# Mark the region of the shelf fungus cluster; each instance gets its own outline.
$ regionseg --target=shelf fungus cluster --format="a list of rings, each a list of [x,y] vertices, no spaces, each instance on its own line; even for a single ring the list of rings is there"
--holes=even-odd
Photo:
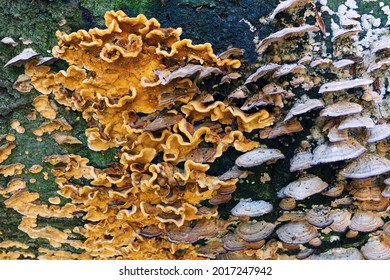
[[[6,66],[25,65],[25,80],[41,94],[33,99],[34,112],[46,119],[31,132],[39,138],[49,133],[58,145],[71,144],[83,145],[82,141],[69,135],[73,127],[59,114],[58,105],[80,113],[88,125],[85,131],[88,148],[97,152],[118,148],[117,161],[107,166],[93,166],[88,158],[75,154],[54,154],[43,158],[43,162],[52,166],[51,172],[58,187],[58,197],[52,197],[47,202],[40,202],[40,193],[29,190],[28,184],[18,177],[26,166],[20,163],[0,165],[0,175],[14,177],[0,192],[5,199],[4,205],[23,215],[19,228],[31,238],[46,238],[53,249],[41,248],[36,258],[45,259],[378,259],[390,259],[390,250],[388,213],[390,194],[388,140],[390,107],[385,105],[388,100],[389,29],[372,27],[365,16],[363,21],[349,2],[336,12],[311,1],[287,0],[280,3],[266,22],[281,29],[256,42],[260,66],[249,73],[239,73],[241,50],[233,48],[217,56],[209,44],[195,45],[189,40],[180,38],[181,28],[162,28],[156,19],[147,19],[143,14],[131,19],[121,11],[105,13],[106,28],[82,30],[69,34],[57,31],[58,44],[52,51],[54,58],[43,61],[39,54],[28,50],[8,62]],[[267,184],[272,196],[236,197],[236,188],[245,188],[244,180],[261,177],[256,184]],[[62,230],[37,223],[38,217],[68,219],[75,215],[81,216],[85,223],[70,230]],[[5,162],[15,147],[13,135],[0,135],[0,163]],[[270,170],[288,164],[288,180],[258,173],[264,167]],[[67,61],[69,68],[56,72],[48,65],[56,59]],[[28,246],[9,241],[0,243],[0,257],[7,257],[7,246]],[[355,245],[343,247],[332,242],[342,238]],[[62,248],[63,243],[73,247],[80,253],[71,253]],[[26,257],[20,249],[19,255],[10,250],[8,258]],[[230,155],[229,166],[214,167]],[[22,133],[22,124],[13,123],[14,131]],[[29,172],[42,172],[42,166],[34,165]],[[363,35],[374,37],[372,42]]]

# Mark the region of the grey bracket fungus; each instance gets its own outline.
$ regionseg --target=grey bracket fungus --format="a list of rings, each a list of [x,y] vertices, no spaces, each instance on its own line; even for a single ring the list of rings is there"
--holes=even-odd
[[[202,65],[189,64],[176,70],[172,72],[168,70],[155,70],[155,75],[157,75],[162,85],[166,85],[175,79],[180,78],[188,77],[193,75],[199,73],[199,79],[203,79],[203,78],[208,76],[213,73],[216,74],[221,74],[222,72],[219,68],[213,67],[202,66]]]
[[[337,69],[343,68],[347,66],[355,64],[355,61],[354,61],[350,59],[343,59],[336,61],[331,64]]]
[[[294,63],[292,64],[287,64],[281,65],[281,67],[276,70],[272,76],[272,78],[276,79],[291,73],[302,72],[307,68],[303,65],[297,64],[298,63]]]
[[[368,211],[356,211],[353,216],[351,220],[351,223],[349,227],[352,230],[362,232],[371,232],[384,225],[384,223],[380,216],[376,213]]]
[[[357,116],[351,115],[353,116],[349,116],[343,120],[342,120],[338,126],[339,131],[340,130],[352,128],[371,128],[375,127],[375,123],[374,122],[370,117],[364,116]]]
[[[337,127],[337,125],[334,125],[334,126],[330,128],[328,133],[327,136],[330,142],[336,142],[345,141],[349,139],[348,129],[340,130]]]
[[[307,99],[306,101],[300,102],[295,103],[286,116],[284,120],[285,121],[289,120],[290,119],[294,116],[298,115],[303,114],[313,109],[321,108],[324,107],[324,103],[319,99]]]
[[[366,259],[373,260],[389,260],[390,258],[390,246],[383,241],[379,240],[369,240],[366,244],[362,246],[361,251]]]
[[[334,162],[351,159],[358,157],[367,151],[367,149],[354,139],[351,138],[346,141],[338,142],[328,142],[324,144],[318,146],[314,149],[313,154],[313,164],[327,163]]]
[[[309,0],[288,0],[284,1],[281,1],[270,16],[270,20],[273,20],[277,14],[278,14],[288,9],[292,9],[302,7],[312,1]]]
[[[331,82],[324,84],[320,87],[319,91],[320,95],[322,93],[338,91],[345,90],[352,88],[361,87],[367,86],[373,83],[373,80],[369,79],[356,79],[352,80],[343,80]]]
[[[346,178],[359,179],[367,178],[383,174],[390,171],[390,160],[384,157],[374,154],[366,153],[353,161],[340,171],[340,175]]]
[[[273,205],[270,203],[262,200],[252,201],[247,201],[241,200],[235,207],[231,209],[231,213],[233,216],[244,217],[259,217],[264,215],[273,211]]]
[[[351,29],[339,29],[338,31],[334,32],[334,35],[331,40],[333,42],[337,42],[335,41],[343,39],[349,37],[350,37],[359,33],[363,31],[361,28],[353,28]]]
[[[301,36],[308,32],[317,32],[321,29],[318,27],[314,25],[304,24],[303,25],[296,27],[288,27],[274,33],[273,33],[264,39],[260,41],[257,47],[257,52],[262,53],[266,50],[268,46],[275,42],[281,41],[288,37],[295,36]]]
[[[390,135],[390,125],[386,123],[384,124],[378,124],[371,128],[368,128],[369,136],[367,140],[367,143],[371,143],[375,142],[388,138]]]
[[[301,171],[312,167],[313,165],[313,154],[310,152],[301,152],[296,154],[291,158],[290,163],[290,172]]]
[[[373,43],[372,46],[372,52],[375,53],[386,50],[389,50],[390,48],[390,36],[382,36],[380,40]]]
[[[286,243],[291,244],[304,244],[317,237],[318,233],[316,228],[305,221],[293,221],[288,223],[281,226],[276,232],[276,233],[280,240]]]
[[[265,65],[259,68],[252,74],[246,79],[245,84],[255,82],[260,78],[270,73],[274,73],[275,71],[281,67],[281,65],[275,64],[267,64],[269,65]]]
[[[281,152],[280,150],[276,149],[261,148],[257,148],[244,154],[240,156],[236,159],[235,164],[238,166],[247,168],[257,166],[262,164],[268,161],[276,160],[280,159],[284,159],[285,157]]]
[[[370,64],[367,69],[367,73],[369,73],[373,72],[377,70],[384,70],[390,66],[390,58],[386,58],[379,61],[370,63]]]
[[[305,219],[312,225],[321,228],[327,227],[333,223],[333,218],[331,217],[329,209],[320,207],[322,208],[313,208],[306,212]]]
[[[287,121],[282,121],[275,124],[269,133],[268,138],[269,139],[273,139],[284,135],[302,131],[304,129],[300,122],[296,119],[292,119]]]
[[[361,252],[356,248],[334,248],[317,255],[313,255],[307,258],[309,260],[364,260],[364,258]]]
[[[37,57],[41,56],[41,54],[37,53],[32,49],[30,48],[26,48],[18,55],[9,60],[4,66],[4,67],[13,66],[20,66]]]
[[[247,242],[256,242],[264,239],[271,235],[276,225],[272,223],[268,223],[264,221],[254,221],[256,222],[244,223],[240,223],[236,229],[237,235]]]
[[[326,182],[322,181],[319,177],[312,175],[309,175],[298,178],[297,180],[290,183],[285,187],[281,189],[278,193],[279,198],[289,197],[293,198],[297,200],[303,200],[310,196],[314,194],[319,193],[326,189],[328,185]]]
[[[339,209],[334,209],[330,211],[330,216],[333,220],[333,223],[329,226],[333,232],[344,232],[348,228],[351,223],[351,219],[352,213],[347,210]]]
[[[386,198],[390,198],[390,185],[386,185],[382,192],[381,193],[382,196]]]
[[[360,113],[363,109],[363,107],[359,104],[352,102],[345,101],[341,101],[327,106],[320,112],[320,116],[325,117],[325,116],[330,117],[335,117],[353,114],[356,113]]]

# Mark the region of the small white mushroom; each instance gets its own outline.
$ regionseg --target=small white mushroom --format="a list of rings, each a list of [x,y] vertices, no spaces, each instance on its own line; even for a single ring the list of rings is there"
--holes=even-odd
[[[1,39],[1,41],[3,44],[12,45],[14,47],[18,45],[18,44],[13,38],[9,37],[3,37],[5,38]]]

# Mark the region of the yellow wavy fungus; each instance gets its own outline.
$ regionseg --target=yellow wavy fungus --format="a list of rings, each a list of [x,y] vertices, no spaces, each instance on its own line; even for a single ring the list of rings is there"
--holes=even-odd
[[[4,177],[13,176],[17,174],[21,174],[23,169],[25,168],[25,165],[20,163],[12,163],[14,164],[4,165],[0,165],[0,174],[4,176]]]
[[[12,151],[16,146],[15,144],[11,143],[7,143],[5,144],[0,146],[0,163],[4,162],[8,157],[11,153]]]
[[[56,130],[65,131],[67,131],[72,130],[72,126],[67,122],[65,118],[62,117],[57,119],[46,121],[33,131],[34,135],[38,136],[42,136],[45,133],[50,133]]]
[[[67,239],[68,235],[65,233],[59,230],[49,226],[40,228],[37,225],[36,217],[32,217],[24,216],[23,215],[21,224],[18,226],[19,230],[20,230],[26,233],[32,238],[43,238],[48,240],[51,246],[56,247],[61,247],[62,243],[64,243]]]
[[[32,103],[35,108],[44,118],[52,120],[56,118],[57,113],[56,111],[56,107],[52,101],[51,103],[47,95],[38,95],[33,101],[33,103]]]

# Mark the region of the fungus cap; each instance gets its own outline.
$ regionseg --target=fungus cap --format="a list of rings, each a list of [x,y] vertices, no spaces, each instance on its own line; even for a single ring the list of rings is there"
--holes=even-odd
[[[382,124],[378,124],[371,128],[368,128],[369,136],[367,140],[368,143],[372,143],[375,142],[388,138],[390,135],[390,125],[386,123]]]
[[[319,193],[326,189],[328,185],[326,182],[322,181],[319,177],[312,175],[306,175],[308,176],[303,176],[294,181],[290,183],[284,188],[282,192],[285,196],[294,198],[297,200],[303,200],[310,196],[314,194]]]
[[[380,216],[376,213],[367,211],[356,211],[351,219],[351,223],[349,227],[352,230],[362,232],[371,232],[382,226],[383,226],[384,223]]]
[[[351,223],[351,219],[352,213],[347,210],[339,209],[332,209],[330,213],[331,218],[333,219],[333,223],[328,227],[330,227],[332,231],[339,232],[344,232],[348,228]]]
[[[289,120],[290,119],[294,116],[298,115],[303,114],[313,109],[315,109],[324,107],[324,103],[319,99],[308,99],[301,102],[299,102],[295,103],[286,116],[284,120],[285,121]]]
[[[383,190],[381,193],[383,197],[388,198],[390,198],[390,185],[387,185]]]
[[[299,36],[305,33],[310,32],[316,32],[320,30],[319,27],[315,26],[316,25],[303,24],[303,25],[296,27],[287,27],[272,34],[260,41],[256,49],[259,53],[263,53],[271,43],[281,41],[286,38],[288,37],[295,36]]]
[[[356,128],[362,128],[360,127],[369,128],[373,128],[375,125],[374,121],[369,117],[365,116],[359,116],[351,115],[353,116],[349,116],[343,120],[342,120],[338,126],[338,129],[343,130],[343,129]]]
[[[356,248],[349,247],[351,248],[334,248],[324,252],[318,255],[313,255],[307,258],[307,259],[312,260],[364,260],[364,258],[361,252]]]
[[[262,200],[252,201],[247,201],[241,200],[235,207],[231,209],[231,214],[234,216],[238,216],[257,217],[262,216],[266,214],[271,212],[273,209],[273,205],[270,203]]]
[[[355,61],[350,59],[340,59],[342,60],[334,61],[332,64],[334,67],[338,69],[343,68],[347,66],[355,64]]]
[[[246,168],[260,165],[268,161],[276,160],[280,159],[284,159],[285,157],[281,152],[280,150],[276,149],[261,148],[257,148],[244,154],[238,157],[235,162],[236,165],[242,167],[246,167]]]
[[[284,1],[281,1],[270,16],[270,20],[273,20],[277,14],[278,14],[286,10],[291,9],[298,8],[304,6],[310,2],[312,2],[309,0],[288,0]]]
[[[292,157],[290,161],[290,172],[300,171],[305,170],[312,167],[313,165],[313,154],[310,152],[299,152]]]
[[[30,48],[26,48],[18,55],[9,60],[4,66],[4,67],[13,66],[20,66],[35,58],[36,58],[41,55],[40,54],[35,52],[34,50]]]
[[[363,107],[359,104],[352,102],[345,101],[341,101],[327,106],[320,112],[320,116],[324,117],[325,116],[331,117],[335,117],[359,113],[363,110]]]
[[[330,210],[326,208],[322,207],[315,207],[317,208],[313,208],[306,212],[305,219],[312,225],[321,228],[327,227],[333,223],[333,220],[330,214]]]
[[[345,38],[350,37],[359,33],[363,31],[361,28],[358,28],[346,29],[340,28],[342,29],[337,30],[334,34],[331,40],[334,42],[338,40],[344,39]]]
[[[372,45],[372,52],[375,53],[386,50],[389,50],[390,48],[390,36],[382,36],[379,41],[374,42]]]
[[[328,133],[327,136],[330,142],[336,142],[347,141],[349,138],[348,129],[343,129],[341,130],[337,128],[337,125],[335,125],[330,128]]]
[[[264,221],[253,221],[255,222],[241,223],[240,223],[236,229],[237,235],[247,242],[256,242],[264,239],[270,236],[274,230],[275,226],[273,223],[268,223]]]
[[[385,242],[378,240],[369,240],[366,244],[362,246],[361,251],[365,258],[371,260],[389,260],[390,258],[390,246],[385,243]]]
[[[365,153],[353,161],[340,171],[340,175],[346,178],[360,179],[365,178],[371,177],[385,173],[390,171],[390,160],[384,157],[374,154],[369,153]]]
[[[293,221],[288,223],[281,226],[276,232],[280,240],[286,243],[291,244],[302,244],[306,243],[315,238],[316,238],[318,233],[316,228],[305,221]]]
[[[245,84],[255,82],[260,78],[268,74],[268,73],[272,73],[274,72],[281,67],[281,65],[275,64],[267,64],[269,65],[265,65],[257,69],[255,73],[252,74],[246,79]]]
[[[320,95],[322,93],[338,91],[345,90],[358,87],[362,87],[367,86],[373,83],[373,80],[369,79],[365,79],[364,78],[360,79],[348,80],[343,80],[331,82],[324,84],[320,87],[319,91]]]
[[[288,211],[293,210],[296,206],[297,204],[295,199],[293,198],[284,198],[280,200],[279,207],[283,210]]]
[[[272,139],[285,135],[293,133],[302,131],[303,127],[299,121],[295,119],[290,119],[292,120],[278,122],[278,123],[274,125],[269,133],[268,138],[268,139]]]
[[[352,138],[351,138],[346,141],[336,142],[328,142],[324,144],[318,146],[314,149],[313,154],[313,164],[327,163],[334,162],[351,159],[358,157],[368,150],[358,142]]]
[[[292,73],[299,73],[304,71],[305,67],[304,65],[294,63],[292,64],[285,64],[280,67],[276,70],[272,76],[272,78],[274,78],[276,79],[289,74]]]

